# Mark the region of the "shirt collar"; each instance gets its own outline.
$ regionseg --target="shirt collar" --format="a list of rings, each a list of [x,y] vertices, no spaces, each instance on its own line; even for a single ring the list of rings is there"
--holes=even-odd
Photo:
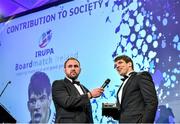
[[[132,74],[134,74],[132,73],[136,71],[133,70],[129,72],[128,72],[126,76],[128,76],[128,77]]]
[[[73,82],[74,81],[66,76],[67,80],[68,79],[72,84]],[[79,82],[79,80],[77,78],[75,81]]]

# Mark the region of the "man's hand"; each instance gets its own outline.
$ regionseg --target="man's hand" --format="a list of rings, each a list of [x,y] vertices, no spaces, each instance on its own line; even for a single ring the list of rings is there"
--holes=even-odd
[[[101,96],[101,95],[104,91],[104,89],[102,88],[96,88],[94,89],[90,92],[88,92],[88,96],[91,100],[91,98],[96,98],[100,96]]]

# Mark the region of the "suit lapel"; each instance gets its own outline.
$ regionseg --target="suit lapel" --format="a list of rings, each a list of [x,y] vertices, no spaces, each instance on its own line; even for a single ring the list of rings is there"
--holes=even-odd
[[[126,92],[130,85],[130,83],[134,83],[132,81],[135,76],[137,73],[138,72],[133,72],[130,77],[127,81],[124,87],[123,88],[122,96],[121,103],[122,103]]]
[[[70,87],[71,91],[72,92],[78,95],[80,95],[80,94],[74,85],[73,83],[72,85],[72,82],[66,78],[64,80],[67,87]]]

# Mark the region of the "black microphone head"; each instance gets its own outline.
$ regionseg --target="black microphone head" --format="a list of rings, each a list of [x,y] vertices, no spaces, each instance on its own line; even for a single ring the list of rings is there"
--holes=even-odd
[[[106,79],[105,83],[107,83],[107,85],[110,81],[110,79]]]
[[[111,79],[106,79],[102,86],[100,87],[104,88],[109,84],[110,80]]]

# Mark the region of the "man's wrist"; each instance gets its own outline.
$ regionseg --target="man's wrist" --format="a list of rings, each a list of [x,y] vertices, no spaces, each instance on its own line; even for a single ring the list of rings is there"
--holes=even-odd
[[[88,92],[88,97],[89,99],[93,98],[92,93],[90,92]]]

